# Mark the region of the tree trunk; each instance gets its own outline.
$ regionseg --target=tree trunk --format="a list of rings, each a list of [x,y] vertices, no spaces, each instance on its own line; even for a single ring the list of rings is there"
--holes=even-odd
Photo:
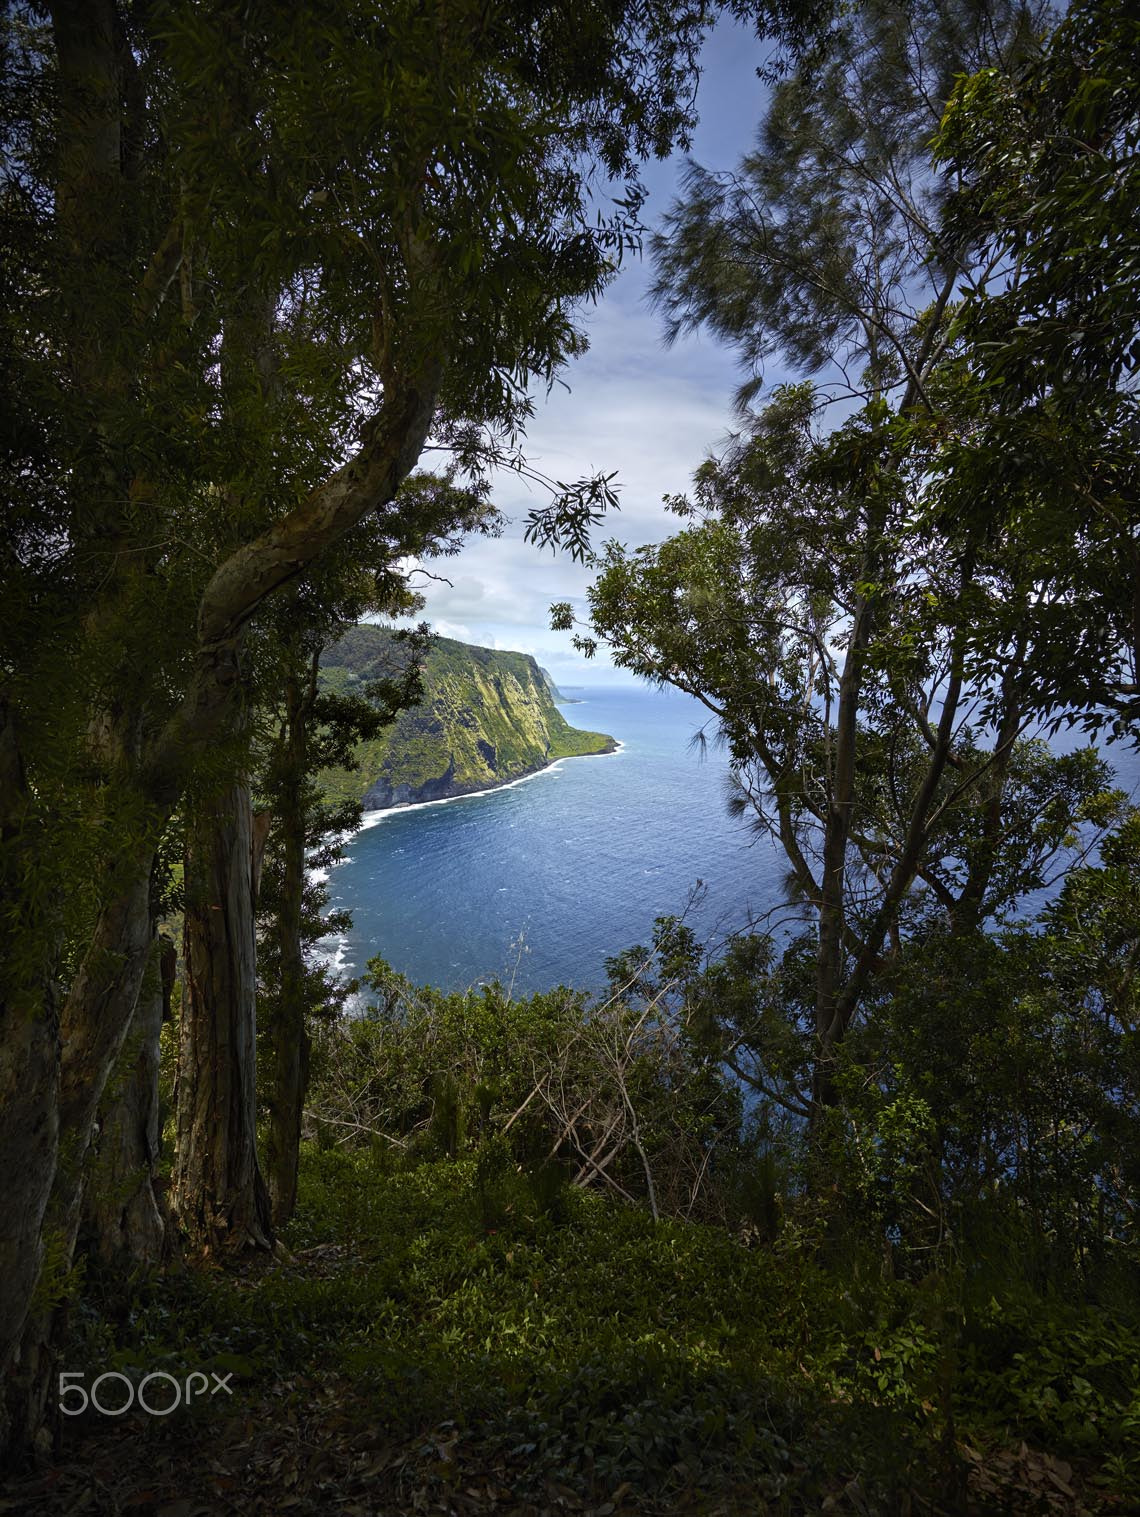
[[[275,1224],[282,1225],[291,1217],[295,1206],[302,1115],[308,1076],[309,1040],[305,1024],[306,1002],[302,937],[306,821],[303,792],[307,763],[308,720],[316,685],[315,660],[310,691],[294,671],[286,680],[285,749],[282,759],[282,781],[277,790],[278,824],[282,861],[280,896],[274,929],[279,946],[279,981],[273,1007],[272,1036],[272,1069],[267,1164]]]
[[[304,1022],[304,999],[286,984],[287,971],[283,963],[279,1015],[274,1030],[273,1073],[267,1153],[267,1164],[274,1222],[278,1228],[288,1221],[295,1209],[302,1118],[308,1081],[310,1041]]]
[[[1015,743],[1021,730],[1021,705],[1014,691],[1014,670],[1007,670],[1003,679],[1003,706],[995,743],[993,764],[983,781],[983,794],[979,801],[983,815],[982,839],[969,868],[964,886],[951,913],[951,933],[956,936],[966,936],[980,929],[984,898],[992,879],[999,851],[1005,794]]]
[[[167,1218],[155,1190],[162,1127],[159,1103],[160,1032],[164,1014],[163,948],[157,940],[125,1043],[103,1099],[85,1185],[81,1232],[85,1243],[104,1263],[157,1263],[165,1254]]]
[[[280,981],[272,1031],[273,1055],[268,1143],[268,1172],[275,1224],[282,1225],[291,1217],[295,1206],[302,1115],[307,1086],[310,1042],[305,1025],[305,978],[301,944],[302,897],[304,885],[304,834],[302,829],[294,833],[286,832],[283,839],[284,863],[280,917]]]
[[[256,1003],[252,828],[249,785],[239,781],[197,806],[188,821],[184,955],[185,981],[181,1019],[177,1094],[177,1147],[174,1193],[176,1211],[194,1246],[233,1253],[248,1247],[273,1247],[269,1200],[256,1153]]]
[[[830,792],[824,823],[824,839],[820,886],[815,1018],[816,1043],[812,1077],[811,1126],[815,1130],[823,1113],[835,1103],[835,1054],[844,1031],[838,1012],[843,980],[846,914],[846,861],[856,786],[857,721],[863,690],[863,677],[866,649],[870,637],[872,612],[869,600],[859,599],[840,681]]]
[[[20,1342],[43,1261],[42,1227],[56,1170],[59,1134],[59,1039],[57,1010],[49,972],[48,924],[30,916],[28,911],[3,915],[4,941],[0,949],[0,1150],[4,1163],[3,1204],[0,1211],[0,1453],[21,1440],[31,1421],[9,1376],[17,1360]],[[6,905],[15,897],[18,880],[35,842],[28,831],[30,798],[10,708],[0,695],[0,884]]]
[[[43,1259],[42,1226],[54,1178],[58,1145],[58,1033],[49,1002],[36,1006],[0,1006],[0,1148],[5,1164],[4,1207],[0,1214],[0,1371],[4,1383],[19,1357],[19,1346]],[[0,1452],[26,1418],[14,1407],[0,1404]]]
[[[32,1295],[25,1302],[18,1345],[8,1347],[5,1366],[4,1411],[0,1423],[4,1443],[17,1454],[30,1448],[42,1428],[51,1381],[54,1330],[64,1277],[72,1262],[79,1222],[87,1157],[99,1102],[135,1009],[150,946],[149,873],[148,866],[101,911],[90,945],[63,1006],[60,1024],[62,1054],[58,1069],[58,1146],[55,1169],[37,1240],[23,1237],[28,1253],[20,1253],[15,1266],[17,1280],[26,1282],[27,1260],[44,1258],[50,1268],[38,1307]],[[6,1151],[5,1199],[42,1174],[48,1150],[42,1128],[37,1133],[36,1118],[52,1124],[52,1090],[41,1065],[29,1069],[29,1086],[19,1091],[14,1110],[29,1112],[29,1126],[16,1131]],[[38,1098],[33,1080],[40,1079],[39,1094],[48,1098],[42,1109],[28,1110]],[[127,858],[128,874],[139,859]]]

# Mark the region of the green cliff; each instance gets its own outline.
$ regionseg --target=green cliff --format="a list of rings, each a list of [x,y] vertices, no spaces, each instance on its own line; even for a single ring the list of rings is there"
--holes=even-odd
[[[376,739],[357,745],[358,770],[327,770],[320,778],[329,797],[362,799],[366,811],[456,796],[504,784],[537,771],[558,758],[612,752],[617,746],[611,737],[570,727],[555,706],[550,681],[530,655],[483,648],[440,637],[434,641],[425,661],[422,702],[399,715]],[[331,688],[348,692],[393,673],[402,651],[385,628],[362,623],[326,651],[321,660],[322,678]]]

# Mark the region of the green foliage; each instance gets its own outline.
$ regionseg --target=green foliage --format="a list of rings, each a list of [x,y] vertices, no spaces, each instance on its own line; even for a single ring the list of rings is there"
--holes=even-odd
[[[319,1028],[301,1204],[287,1236],[298,1255],[251,1277],[91,1278],[70,1315],[78,1365],[231,1369],[249,1389],[301,1370],[350,1384],[369,1420],[417,1437],[442,1419],[508,1462],[529,1499],[565,1481],[585,1504],[631,1484],[667,1501],[873,1510],[964,1509],[963,1445],[1038,1440],[1140,1500],[1136,1200],[1140,1177],[1140,826],[1092,748],[1061,756],[1025,736],[1029,715],[1127,728],[1136,716],[1136,24],[1109,0],[1076,4],[1027,72],[1040,7],[873,3],[791,7],[779,30],[791,49],[755,151],[731,180],[694,168],[657,244],[658,292],[673,334],[705,324],[738,347],[750,404],[774,355],[823,380],[779,389],[672,507],[683,530],[649,549],[605,548],[590,613],[623,667],[698,695],[730,749],[734,809],[777,837],[787,856],[789,937],[755,932],[709,957],[677,920],[610,962],[611,996],[420,991],[373,960],[370,1014]],[[329,921],[303,863],[328,864],[364,790],[381,780],[392,800],[494,784],[611,740],[568,727],[533,659],[436,640],[417,691],[415,650],[366,625],[344,634],[317,678],[319,649],[347,618],[415,609],[398,564],[492,523],[487,470],[517,457],[531,384],[583,349],[572,302],[599,294],[639,231],[635,156],[684,137],[704,8],[622,4],[273,6],[188,2],[121,10],[105,74],[109,153],[37,8],[5,11],[0,351],[10,399],[0,471],[9,501],[0,690],[16,990],[72,987],[99,909],[153,872],[155,913],[177,907],[166,825],[194,736],[175,719],[206,666],[252,696],[264,793],[291,828],[270,846],[263,879],[262,1012],[333,1010],[345,993],[302,959]],[[283,568],[266,562],[331,479],[349,489],[390,426],[400,446],[350,542],[305,539]],[[586,555],[589,530],[618,501],[612,475],[556,487],[526,535]],[[455,467],[399,481],[419,443],[390,411],[417,395]],[[81,1277],[52,1229],[32,1311],[75,1303]],[[192,776],[203,787],[246,762],[246,741],[226,731]],[[610,221],[591,222],[590,157],[627,182]],[[242,578],[255,588],[215,634],[208,592]],[[862,403],[828,436],[816,430],[819,406],[844,391]],[[1029,895],[1064,881],[1032,924],[1015,920]],[[287,606],[264,604],[274,573],[293,581]],[[87,1134],[62,1134],[69,1164]],[[932,165],[927,140],[948,98]]]
[[[835,23],[817,51],[792,61],[774,85],[755,143],[734,171],[714,173],[690,162],[682,194],[651,241],[657,270],[653,294],[665,315],[668,338],[704,326],[736,350],[745,378],[737,397],[743,409],[763,391],[765,362],[780,355],[785,369],[800,375],[821,374],[829,394],[896,394],[905,409],[923,399],[923,379],[938,326],[917,320],[927,307],[939,312],[957,279],[969,274],[954,239],[939,226],[938,207],[947,187],[930,169],[928,145],[958,75],[992,64],[1010,65],[1032,51],[1045,4],[874,1],[836,8]]]
[[[534,381],[549,383],[586,342],[573,306],[600,293],[637,237],[641,157],[667,154],[692,126],[696,51],[709,22],[704,8],[611,0],[513,5],[455,0],[354,0],[313,7],[203,0],[42,7],[19,0],[0,12],[0,368],[3,372],[0,719],[3,796],[3,1022],[30,1014],[48,1031],[30,1121],[4,1133],[18,1261],[0,1358],[11,1364],[36,1263],[37,1229],[51,1190],[63,1216],[78,1208],[78,1177],[107,1073],[129,1023],[145,954],[149,882],[162,894],[162,838],[182,798],[248,775],[263,644],[275,632],[273,595],[289,590],[305,612],[344,607],[364,581],[389,611],[407,609],[405,557],[447,550],[461,533],[488,522],[486,472],[503,461],[516,466]],[[281,968],[320,909],[285,889],[290,916],[262,964],[289,1013],[336,998],[315,976]],[[453,455],[442,475],[408,482],[428,432]],[[294,792],[290,813],[294,865],[315,814]],[[33,1062],[4,1045],[5,1078],[32,1078]],[[324,735],[363,713],[325,702]],[[59,1176],[53,1177],[55,1116],[63,1108]],[[598,216],[596,174],[617,194]],[[253,1070],[233,1069],[233,1088],[252,1092]],[[304,1026],[290,1026],[290,1052],[303,1044]],[[335,737],[325,763],[344,761]],[[65,1003],[67,1037],[54,1036]],[[295,630],[315,636],[311,614]]]
[[[980,573],[971,547],[930,534],[921,452],[879,401],[823,439],[813,432],[811,389],[784,388],[725,454],[698,470],[692,499],[672,503],[687,525],[668,541],[633,551],[608,543],[589,593],[592,629],[611,643],[617,663],[654,682],[673,684],[702,700],[731,757],[730,809],[781,846],[789,867],[778,912],[794,934],[778,960],[762,938],[734,944],[704,977],[697,1017],[719,1027],[725,1055],[744,1078],[795,1116],[806,1116],[857,1008],[868,1014],[908,942],[941,930],[962,939],[1023,909],[1026,898],[1055,882],[1128,807],[1105,762],[1092,748],[1060,756],[1026,735],[1025,658],[1011,655],[996,686],[966,664],[976,609],[1008,594],[1001,577]],[[994,723],[986,737],[979,717],[989,709]]]
[[[379,1144],[391,1159],[475,1155],[486,1206],[558,1211],[564,1181],[640,1201],[663,1215],[735,1217],[748,1184],[743,1180],[757,1139],[743,1119],[740,1094],[705,1048],[677,1021],[672,998],[639,984],[603,1000],[562,989],[517,1000],[497,982],[461,994],[414,987],[379,960],[372,960],[366,982],[381,999],[368,1015],[330,1027],[314,1049],[314,1089],[308,1118],[322,1140]]]
[[[1140,1432],[1140,1323],[1126,1323],[1093,1305],[1025,1295],[983,1301],[964,1323],[960,1350],[964,1414],[992,1427],[1017,1427],[1040,1441],[1073,1454],[1095,1446],[1109,1455],[1115,1469],[1125,1474],[1130,1489],[1140,1489],[1140,1459],[1136,1454]]]
[[[1138,1276],[1127,1179],[1136,1164],[1131,1026],[1136,824],[1134,817],[1105,842],[1103,863],[1070,873],[1064,892],[1035,925],[986,936],[927,930],[910,940],[844,1047],[837,1104],[806,1157],[793,1110],[780,1122],[779,1073],[808,1058],[808,1041],[793,1037],[780,1061],[801,950],[793,944],[780,960],[764,938],[742,939],[709,961],[681,922],[661,920],[650,949],[632,949],[609,964],[622,1016],[635,1022],[650,1006],[686,1031],[687,1085],[670,1081],[670,1103],[694,1101],[731,1027],[730,1058],[755,1079],[762,1102],[751,1141],[731,1144],[713,1212],[768,1246],[750,1252],[718,1229],[650,1219],[645,1188],[640,1215],[534,1164],[557,1128],[495,1119],[542,1090],[542,1046],[574,1047],[574,1021],[600,1012],[563,994],[514,1005],[490,995],[437,998],[414,1036],[415,993],[374,965],[374,987],[386,997],[378,1022],[402,1029],[391,1040],[358,1031],[361,1085],[421,1098],[402,1120],[429,1135],[419,1152],[469,1154],[455,1170],[455,1240],[437,1209],[400,1280],[432,1293],[431,1340],[421,1340],[415,1383],[398,1382],[423,1417],[454,1415],[455,1352],[477,1344],[482,1377],[503,1391],[464,1390],[469,1414],[555,1479],[670,1483],[679,1465],[716,1485],[736,1463],[771,1493],[825,1489],[836,1468],[858,1471],[861,1486],[889,1505],[914,1488],[961,1492],[968,1470],[954,1448],[1031,1438],[1059,1458],[1093,1460],[1110,1489],[1138,1491],[1133,1455],[1140,1373],[1134,1309]],[[337,1215],[367,1216],[362,1164],[397,1193],[424,1183],[422,1168],[392,1167],[390,1139],[379,1170],[367,1146],[358,1158],[324,1156],[354,1197]],[[391,1386],[399,1359],[386,1315],[386,1346],[370,1384]],[[556,1067],[578,1097],[599,1075],[563,1055]],[[660,1114],[634,1079],[649,1145],[661,1143]],[[652,1148],[660,1193],[678,1151]],[[823,1166],[830,1184],[806,1194],[802,1180]],[[353,1374],[370,1374],[364,1350],[352,1356]],[[433,1092],[422,1072],[447,1071]],[[633,1187],[636,1163],[615,1171]]]
[[[311,1115],[320,1127],[322,1112],[351,1114],[363,1135],[381,1135],[393,1147],[410,1142],[417,1150],[438,1156],[470,1152],[518,1109],[530,1091],[529,1055],[564,1047],[580,1024],[586,997],[562,989],[516,1001],[496,982],[472,991],[447,994],[430,987],[416,988],[379,959],[371,960],[365,984],[380,999],[367,1015],[333,1025],[316,1051],[314,1074],[318,1083]],[[520,1155],[526,1154],[529,1126],[516,1123],[514,1143]]]
[[[1123,1497],[1138,1492],[1131,1459],[1140,1371],[1136,1321],[1018,1289],[969,1290],[960,1275],[934,1275],[917,1284],[895,1281],[867,1255],[850,1254],[833,1269],[824,1265],[798,1222],[773,1248],[746,1249],[719,1228],[668,1220],[571,1188],[558,1217],[517,1207],[485,1224],[478,1160],[443,1160],[382,1175],[368,1149],[305,1153],[299,1205],[286,1242],[312,1262],[280,1263],[255,1279],[194,1274],[134,1282],[130,1313],[119,1313],[114,1362],[128,1369],[199,1362],[235,1369],[242,1394],[290,1383],[348,1387],[361,1422],[383,1422],[386,1441],[419,1447],[443,1423],[487,1460],[504,1461],[517,1492],[539,1498],[552,1478],[583,1499],[602,1500],[623,1483],[664,1503],[763,1496],[779,1509],[810,1509],[854,1481],[871,1511],[952,1491],[961,1466],[946,1433],[981,1450],[1034,1437],[1096,1471]]]
[[[731,176],[690,167],[684,195],[655,239],[657,286],[670,337],[705,326],[735,347],[744,369],[741,433],[696,472],[692,494],[667,499],[684,527],[667,541],[633,550],[611,541],[600,556],[583,653],[605,638],[620,666],[701,699],[731,758],[731,810],[780,844],[789,866],[779,916],[794,934],[779,962],[761,939],[692,981],[698,1012],[745,1080],[794,1118],[809,1117],[818,1148],[847,1141],[829,1117],[842,1083],[889,1086],[883,1066],[842,1068],[837,1049],[862,1018],[879,1018],[910,946],[947,932],[967,958],[972,935],[1007,921],[1128,813],[1095,750],[1057,756],[1029,732],[1032,717],[1097,726],[1096,706],[1133,697],[1125,641],[1134,634],[1136,567],[1125,384],[1133,326],[1125,313],[1107,369],[1084,355],[1086,305],[1106,319],[1099,281],[1110,264],[1127,314],[1134,271],[1129,238],[1135,104],[1116,43],[1132,35],[1111,6],[1076,10],[1042,53],[1035,32],[1045,7],[872,4],[844,10],[818,53],[801,54],[773,91],[756,148]],[[865,1167],[912,1146],[922,1155],[933,1121],[921,1088],[896,1093],[871,1114]],[[1057,468],[1017,472],[1040,404],[1052,433],[1036,462],[1067,448],[1069,422],[1082,441]],[[766,361],[779,354],[803,379],[776,389],[754,413]],[[817,413],[840,394],[861,404],[828,434],[818,430]],[[1063,138],[1087,118],[1103,129],[1106,156]],[[1068,677],[1070,646],[1078,646],[1098,694]],[[1060,246],[1082,215],[1091,221],[1088,248]],[[950,100],[940,157],[930,160],[930,135]],[[1053,191],[1029,206],[1026,166]],[[899,1061],[905,1080],[923,1068],[915,1049]],[[556,627],[573,623],[566,604],[552,608]],[[1067,489],[1097,501],[1072,509]],[[1093,209],[1101,183],[1111,204]]]
[[[547,506],[529,512],[523,539],[542,547],[549,546],[554,552],[560,547],[567,549],[574,560],[585,563],[590,547],[590,532],[604,517],[607,511],[619,510],[615,473],[582,480],[573,485],[557,480],[555,499]]]
[[[1128,8],[1110,0],[1088,0],[1069,7],[1038,62],[1023,73],[1004,67],[978,71],[958,83],[935,143],[939,163],[958,177],[946,214],[949,234],[1001,275],[972,291],[954,315],[952,371],[983,400],[970,429],[947,437],[937,462],[947,510],[984,528],[990,543],[1017,544],[1023,577],[1033,583],[1038,621],[1032,698],[1042,710],[1068,702],[1081,705],[1086,729],[1112,722],[1119,733],[1134,728],[1137,713],[1136,518],[1137,325],[1140,303],[1135,231],[1140,195],[1136,148],[1140,138],[1135,86],[1136,22]]]
[[[30,1313],[49,1313],[79,1295],[85,1275],[85,1260],[73,1261],[68,1239],[61,1230],[52,1230],[43,1235],[41,1265],[30,1307]]]
[[[861,1206],[922,1269],[930,1257],[981,1259],[998,1236],[1018,1252],[1020,1273],[1031,1282],[1119,1293],[1138,1267],[1131,1214],[1138,1166],[1135,1120],[1139,1107],[1130,957],[1137,942],[1131,867],[1116,873],[1135,849],[1136,818],[1105,843],[1106,864],[1072,871],[1060,896],[1032,927],[1011,928],[997,936],[932,934],[909,945],[874,1012],[848,1046],[846,1159],[835,1161]],[[1094,916],[1075,932],[1074,904],[1097,900],[1119,936],[1109,956]]]
[[[916,1279],[933,1269],[983,1266],[990,1254],[1031,1288],[1065,1290],[1123,1301],[1135,1289],[1139,1265],[1133,1220],[1140,1159],[1136,1138],[1140,1098],[1136,1049],[1136,816],[1103,841],[1102,863],[1070,870],[1061,893],[1032,921],[972,934],[922,918],[877,979],[836,1063],[836,1105],[813,1120],[813,1155],[804,1149],[813,1045],[814,941],[794,938],[779,953],[769,937],[743,937],[703,962],[676,923],[661,923],[655,949],[658,962],[673,966],[673,1010],[712,1057],[722,1058],[751,1091],[757,1133],[749,1168],[755,1185],[762,1157],[772,1165],[771,1186],[786,1208],[799,1185],[810,1183],[833,1239],[861,1238],[889,1252],[897,1272]],[[654,955],[639,961],[642,976],[653,975]]]

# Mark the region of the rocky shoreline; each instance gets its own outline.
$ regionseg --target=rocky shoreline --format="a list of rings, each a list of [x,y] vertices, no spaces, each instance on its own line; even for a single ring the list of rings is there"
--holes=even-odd
[[[454,756],[450,754],[447,768],[443,774],[417,785],[402,782],[394,784],[387,776],[382,776],[369,787],[362,800],[363,811],[368,813],[462,797],[467,795],[484,793],[509,786],[540,772],[567,757],[587,757],[614,754],[621,746],[613,737],[608,737],[605,745],[591,753],[554,756],[522,772],[488,782],[479,780],[457,780]]]

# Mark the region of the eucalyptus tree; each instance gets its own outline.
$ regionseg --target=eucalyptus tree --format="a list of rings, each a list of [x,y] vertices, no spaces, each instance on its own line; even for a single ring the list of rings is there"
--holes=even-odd
[[[1123,815],[1124,797],[1111,789],[1109,768],[1090,748],[1059,757],[1024,736],[1023,668],[1010,661],[997,697],[966,665],[966,637],[978,607],[1003,601],[1009,583],[956,553],[927,528],[926,464],[913,445],[885,458],[876,418],[859,415],[823,439],[812,428],[813,389],[805,385],[779,394],[726,456],[701,467],[692,496],[671,502],[686,526],[665,542],[633,551],[607,544],[589,595],[591,629],[610,643],[616,663],[654,682],[673,684],[703,703],[731,761],[731,807],[774,839],[788,863],[784,920],[798,929],[785,966],[757,965],[758,1003],[741,1019],[723,995],[720,1014],[726,1054],[744,1078],[800,1116],[818,1116],[833,1100],[839,1045],[909,938],[940,929],[964,940],[1058,878],[1097,832]],[[807,1021],[806,1058],[788,1063],[768,1013],[779,1002],[798,1037]],[[856,685],[851,672],[850,627],[860,600],[875,599]],[[890,577],[872,588],[862,580],[872,532],[890,544]],[[872,495],[863,451],[879,454]],[[987,739],[987,719],[997,700],[1000,727]],[[803,973],[810,944],[811,993]]]
[[[707,697],[728,740],[743,787],[736,798],[774,828],[790,861],[793,890],[815,913],[814,1111],[831,1102],[834,1057],[915,880],[933,867],[931,849],[951,803],[971,802],[979,829],[951,908],[959,919],[984,913],[1007,788],[1026,716],[1024,618],[1027,586],[1000,554],[983,554],[975,532],[946,530],[927,483],[940,438],[975,426],[976,408],[946,368],[955,338],[948,313],[993,271],[940,210],[954,181],[931,161],[930,142],[959,73],[1008,68],[1031,52],[1046,9],[1011,4],[905,5],[876,0],[839,18],[824,54],[805,57],[775,85],[755,149],[732,175],[690,166],[684,192],[654,239],[657,297],[671,337],[704,325],[737,349],[746,375],[737,399],[744,413],[764,388],[765,365],[777,358],[819,384],[784,391],[747,424],[735,447],[699,474],[695,511],[706,520],[667,543],[632,556],[612,546],[590,600],[593,629],[613,642],[617,662]],[[1001,671],[971,667],[969,628],[985,607],[1001,604],[1013,632]],[[849,417],[828,439],[813,434],[811,417],[829,401],[843,401]],[[993,752],[980,753],[978,727],[994,727]],[[805,853],[803,830],[810,818],[815,859]]]
[[[344,840],[361,825],[362,809],[358,802],[329,803],[317,779],[324,768],[355,768],[354,743],[371,737],[420,696],[420,659],[426,644],[425,628],[395,635],[391,667],[359,693],[327,688],[319,674],[323,650],[364,615],[410,615],[423,606],[393,558],[393,549],[366,526],[367,550],[343,548],[327,556],[317,571],[277,600],[265,625],[265,658],[260,677],[257,793],[270,822],[257,902],[258,1032],[265,1068],[259,1082],[266,1119],[266,1175],[276,1226],[288,1220],[295,1203],[301,1122],[308,1077],[310,1022],[337,1014],[349,992],[313,955],[317,941],[352,924],[346,913],[323,914],[329,895],[319,875],[341,857]],[[493,524],[494,514],[481,490],[461,487],[454,476],[416,472],[403,485],[409,531],[400,548],[405,555],[429,556],[457,548],[459,531]]]
[[[1034,643],[1035,698],[1041,710],[1077,704],[1090,731],[1112,721],[1118,733],[1135,734],[1140,713],[1140,514],[1137,509],[1140,420],[1135,384],[1140,364],[1140,283],[1138,258],[1140,103],[1136,64],[1137,27],[1129,8],[1112,0],[1084,0],[1068,8],[1042,56],[1026,71],[983,69],[958,82],[936,142],[940,166],[957,186],[944,215],[948,232],[996,274],[955,312],[954,334],[961,356],[959,385],[1000,402],[978,408],[973,427],[963,435],[947,435],[934,467],[943,480],[946,512],[972,522],[988,540],[1015,540],[1024,546],[1025,579],[1033,585],[1040,629]],[[998,649],[1008,645],[1009,628],[999,626]]]
[[[4,549],[12,587],[3,666],[7,928],[20,950],[6,960],[0,1084],[21,1094],[5,1117],[3,1372],[17,1354],[47,1229],[56,1261],[69,1259],[93,1118],[136,1005],[154,937],[152,876],[164,829],[203,757],[231,740],[242,724],[248,631],[268,600],[371,516],[398,541],[407,506],[398,493],[433,426],[470,460],[515,440],[530,411],[529,383],[548,380],[585,345],[570,306],[602,290],[637,213],[636,159],[668,148],[691,123],[692,64],[705,20],[699,10],[613,0],[499,5],[353,1],[322,8],[184,0],[142,7],[120,0],[60,0],[5,10],[4,340],[17,390],[5,466],[13,529]],[[595,167],[629,186],[611,218],[595,223],[588,184]],[[42,1399],[9,1397],[16,1437],[35,1426]],[[24,1333],[23,1371],[34,1378],[40,1328]],[[71,901],[57,889],[68,872],[83,882]]]
[[[172,1197],[180,1228],[195,1244],[212,1250],[271,1245],[272,1221],[286,1221],[293,1207],[305,1079],[308,1001],[314,989],[329,998],[320,976],[316,985],[304,962],[304,930],[319,938],[318,886],[306,883],[306,851],[318,847],[328,862],[336,851],[323,834],[341,836],[359,824],[359,809],[323,806],[313,775],[324,766],[351,762],[352,741],[374,733],[414,696],[414,661],[366,700],[323,690],[318,679],[319,654],[343,627],[366,613],[400,614],[419,604],[399,566],[403,559],[445,553],[464,531],[493,527],[496,517],[481,485],[460,487],[454,478],[415,473],[401,487],[402,510],[393,522],[365,521],[350,542],[335,545],[258,618],[252,647],[249,709],[232,751],[202,762],[182,805],[186,833],[184,971],[176,1092],[177,1132]],[[265,1179],[257,1150],[259,1042],[267,1058],[269,1078],[260,1082],[268,1111]],[[258,901],[268,874],[268,899]]]

